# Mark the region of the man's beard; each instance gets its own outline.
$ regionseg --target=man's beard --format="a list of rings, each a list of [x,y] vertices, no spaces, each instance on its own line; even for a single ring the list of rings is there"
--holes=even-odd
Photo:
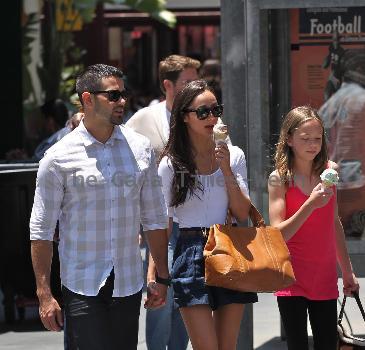
[[[123,111],[120,115],[120,113],[117,114],[121,116],[119,117],[114,116],[116,115],[111,114],[109,118],[110,123],[114,125],[121,125],[123,123],[124,117],[124,109]],[[114,113],[116,113],[115,111]]]
[[[118,118],[111,116],[109,120],[110,120],[110,123],[114,125],[121,125],[123,123],[123,119],[124,115],[123,114],[121,118]]]

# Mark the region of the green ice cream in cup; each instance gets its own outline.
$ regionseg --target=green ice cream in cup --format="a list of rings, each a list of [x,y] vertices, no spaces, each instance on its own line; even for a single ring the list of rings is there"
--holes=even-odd
[[[320,176],[322,183],[325,187],[330,187],[338,184],[339,178],[337,171],[333,169],[325,169]]]

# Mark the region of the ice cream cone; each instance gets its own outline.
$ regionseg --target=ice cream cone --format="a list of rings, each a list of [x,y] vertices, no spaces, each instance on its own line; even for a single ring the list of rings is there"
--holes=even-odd
[[[226,142],[226,140],[228,136],[228,130],[227,125],[223,124],[216,124],[213,129],[214,140],[216,144],[217,144],[221,142]]]

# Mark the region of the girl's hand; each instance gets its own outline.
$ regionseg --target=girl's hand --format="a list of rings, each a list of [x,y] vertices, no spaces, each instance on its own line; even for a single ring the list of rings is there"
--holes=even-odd
[[[314,209],[320,208],[325,206],[329,201],[331,198],[333,194],[333,190],[331,188],[323,189],[323,187],[321,183],[319,183],[312,191],[311,195],[310,196],[307,201],[312,207]]]
[[[359,288],[359,284],[354,274],[352,273],[349,275],[344,275],[342,276],[343,280],[343,291],[344,295],[351,297],[353,292],[358,292],[360,287]]]
[[[217,162],[223,173],[224,174],[229,174],[231,173],[230,160],[230,153],[227,144],[223,142],[219,142],[216,146],[215,151],[215,157]]]

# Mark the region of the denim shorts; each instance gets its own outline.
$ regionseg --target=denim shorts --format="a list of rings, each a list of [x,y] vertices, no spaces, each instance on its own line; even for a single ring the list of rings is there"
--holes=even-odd
[[[174,296],[174,300],[178,307],[184,307],[196,305],[209,305],[213,311],[221,306],[229,304],[244,304],[257,302],[257,294],[250,292],[240,292],[218,287],[206,286],[204,280],[204,264],[203,251],[207,239],[201,232],[191,233],[185,233],[181,230],[174,253],[173,263],[171,273]]]

